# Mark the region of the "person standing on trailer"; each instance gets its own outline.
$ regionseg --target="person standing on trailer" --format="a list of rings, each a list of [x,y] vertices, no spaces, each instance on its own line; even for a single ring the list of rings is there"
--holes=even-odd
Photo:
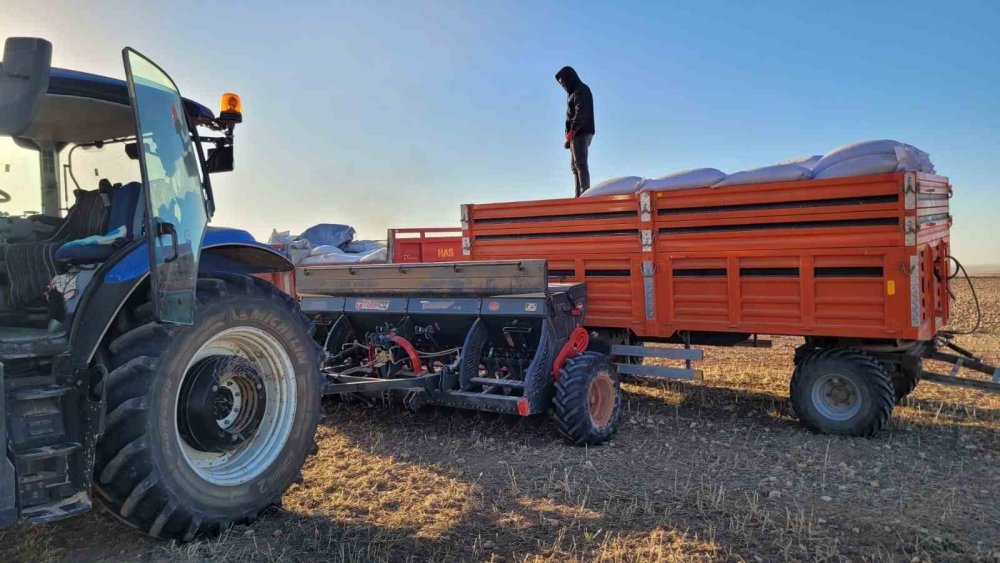
[[[593,98],[590,88],[582,82],[574,69],[569,66],[565,66],[555,75],[556,81],[567,91],[567,112],[565,124],[565,139],[564,148],[570,150],[571,156],[571,165],[575,181],[575,196],[580,197],[590,186],[590,178],[588,162],[589,147],[595,132]]]

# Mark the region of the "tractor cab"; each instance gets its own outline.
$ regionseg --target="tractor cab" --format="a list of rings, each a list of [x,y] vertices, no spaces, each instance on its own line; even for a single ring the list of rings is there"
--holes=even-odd
[[[47,355],[69,345],[69,331],[89,286],[101,281],[100,274],[141,246],[135,258],[147,257],[156,294],[154,315],[163,322],[184,324],[192,321],[199,251],[214,206],[209,173],[232,170],[233,126],[241,120],[238,96],[225,95],[225,113],[219,118],[201,104],[182,98],[169,76],[148,59],[130,49],[124,52],[127,81],[50,67],[51,44],[41,39],[16,38],[7,40],[0,72],[0,358],[6,361],[17,357]],[[208,137],[199,134],[199,128],[216,133]]]
[[[242,121],[240,99],[234,94],[224,94],[221,115],[181,96],[174,82],[160,67],[131,48],[122,50],[126,81],[51,67],[52,44],[40,38],[11,38],[6,41],[0,66],[0,439],[0,527],[19,521],[46,522],[88,510],[94,466],[110,462],[94,451],[118,419],[107,407],[117,370],[132,369],[122,358],[143,353],[149,366],[171,339],[198,329],[195,305],[237,294],[267,294],[248,275],[291,270],[289,261],[242,230],[207,228],[214,209],[210,174],[233,169],[233,129]],[[259,419],[242,426],[234,419],[242,404],[229,398],[230,409],[214,420],[200,392],[178,403],[182,443],[192,451],[189,466],[199,471],[251,440]],[[204,362],[229,365],[239,346],[226,344],[209,354]],[[163,367],[162,379],[188,376],[188,368]],[[195,358],[190,368],[200,382],[203,364]],[[262,369],[254,371],[262,383],[251,391],[267,392]],[[217,434],[237,428],[227,435],[224,449]],[[295,310],[294,303],[282,303],[282,312]],[[233,385],[246,379],[234,375],[226,380]],[[183,534],[171,529],[153,535]],[[238,352],[253,359],[258,352]]]

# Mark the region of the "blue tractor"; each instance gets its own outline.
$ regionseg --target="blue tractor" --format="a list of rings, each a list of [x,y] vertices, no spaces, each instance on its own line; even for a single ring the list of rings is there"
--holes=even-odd
[[[240,230],[207,227],[214,210],[211,176],[233,169],[233,130],[242,119],[239,97],[226,93],[220,114],[181,96],[174,82],[159,66],[132,49],[123,50],[126,81],[51,67],[52,44],[37,38],[9,38],[5,43],[0,78],[0,434],[5,439],[0,462],[0,526],[53,521],[88,511],[95,497],[120,519],[152,536],[185,540],[219,532],[234,523],[251,521],[283,494],[315,447],[314,434],[320,413],[320,351],[296,302],[256,275],[293,269],[288,260]]]

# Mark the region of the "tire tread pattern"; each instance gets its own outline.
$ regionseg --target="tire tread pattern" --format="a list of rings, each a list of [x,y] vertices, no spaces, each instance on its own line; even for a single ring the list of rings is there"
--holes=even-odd
[[[860,424],[849,431],[838,433],[861,437],[870,437],[886,427],[890,419],[896,400],[892,379],[882,364],[871,355],[861,350],[850,348],[822,348],[808,355],[795,367],[790,386],[791,407],[794,413],[807,428],[817,432],[826,433],[831,431],[810,418],[802,405],[797,405],[803,396],[808,396],[807,380],[813,371],[818,370],[820,365],[827,362],[836,361],[855,366],[863,371],[872,399],[872,412]]]
[[[617,429],[621,413],[621,398],[620,383],[607,356],[597,352],[585,352],[567,360],[560,372],[560,376],[555,385],[556,393],[553,402],[553,415],[560,433],[573,445],[598,445],[611,439]],[[588,404],[590,384],[596,367],[603,362],[610,368],[615,380],[615,405],[611,419],[607,425],[598,428],[593,425],[588,410]]]
[[[141,430],[149,413],[147,395],[155,379],[160,353],[183,327],[158,324],[152,318],[150,303],[139,304],[130,316],[139,322],[109,343],[112,368],[106,379],[108,423],[104,437],[97,447],[95,466],[95,487],[110,512],[128,524],[147,532],[151,536],[189,541],[202,534],[220,533],[234,523],[251,523],[271,504],[278,502],[283,491],[268,501],[267,505],[233,520],[200,513],[192,508],[181,505],[172,497],[146,455],[147,441]],[[225,300],[237,300],[247,295],[279,300],[284,308],[294,312],[313,345],[313,351],[318,367],[322,352],[321,347],[313,339],[314,327],[307,317],[301,313],[297,302],[265,281],[254,277],[220,273],[198,280],[198,305]],[[309,449],[315,451],[315,438]],[[322,412],[317,408],[317,423]]]

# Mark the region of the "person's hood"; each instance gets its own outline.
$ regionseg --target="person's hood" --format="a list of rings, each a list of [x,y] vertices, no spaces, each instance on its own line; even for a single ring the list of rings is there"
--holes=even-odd
[[[572,93],[580,85],[581,81],[575,70],[569,66],[565,66],[555,76],[558,82],[560,81],[567,93]]]

